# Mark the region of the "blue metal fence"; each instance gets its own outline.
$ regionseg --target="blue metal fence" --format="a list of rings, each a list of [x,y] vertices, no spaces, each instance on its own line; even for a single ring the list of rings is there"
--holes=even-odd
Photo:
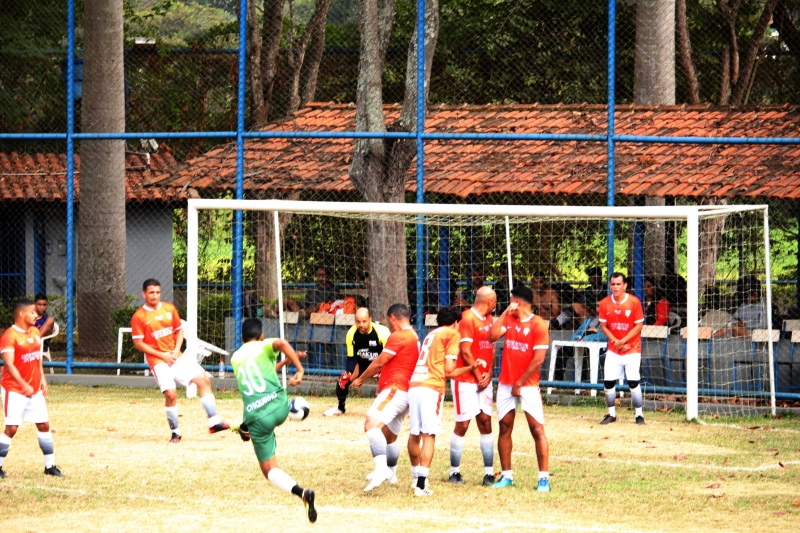
[[[741,144],[800,145],[800,138],[672,137],[615,135],[616,31],[616,0],[608,0],[607,93],[607,130],[605,135],[572,134],[434,133],[424,131],[425,111],[425,0],[417,0],[417,126],[414,132],[325,132],[245,131],[246,16],[248,0],[240,0],[238,62],[237,131],[189,132],[155,132],[75,133],[74,75],[75,41],[75,0],[68,0],[67,22],[66,101],[66,131],[62,133],[0,133],[0,140],[66,140],[67,271],[66,302],[74,302],[74,268],[75,246],[74,217],[74,142],[83,139],[174,139],[189,138],[220,139],[235,138],[237,146],[235,199],[243,198],[244,143],[246,139],[284,138],[305,139],[368,139],[415,139],[417,160],[416,173],[417,187],[416,202],[424,203],[424,143],[431,140],[512,141],[572,141],[605,143],[607,147],[607,205],[613,206],[615,202],[615,146],[619,143]],[[242,268],[243,246],[242,212],[236,211],[233,228],[233,313],[237,327],[238,340],[242,313]],[[67,305],[66,322],[67,356],[64,366],[68,374],[75,368],[104,368],[100,363],[73,363],[73,337],[75,322],[74,305]],[[417,306],[422,306],[423,288],[424,229],[418,225],[416,235]],[[614,220],[608,222],[608,272],[614,271]]]

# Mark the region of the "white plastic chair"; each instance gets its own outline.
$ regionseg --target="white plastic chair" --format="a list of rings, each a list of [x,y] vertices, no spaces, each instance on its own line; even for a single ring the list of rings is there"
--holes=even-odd
[[[51,339],[55,337],[59,334],[60,328],[57,322],[54,321],[53,326],[53,332],[49,335],[40,338],[41,344],[41,354],[43,358],[47,358],[49,362],[52,362],[49,346],[45,349],[45,341]],[[51,375],[54,373],[52,367],[50,367],[49,371]]]

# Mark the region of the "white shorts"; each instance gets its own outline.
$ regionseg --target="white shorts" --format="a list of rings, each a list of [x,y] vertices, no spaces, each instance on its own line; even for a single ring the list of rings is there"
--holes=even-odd
[[[422,433],[430,435],[439,435],[442,431],[442,414],[444,394],[428,387],[420,386],[409,388],[408,397],[408,404],[410,423],[410,434],[415,435]]]
[[[44,394],[40,391],[29,398],[19,393],[6,390],[0,386],[0,394],[2,397],[6,426],[18,426],[22,424],[23,420],[29,422],[38,424],[48,422],[49,418]]]
[[[186,387],[192,380],[201,375],[204,375],[205,371],[197,362],[193,355],[185,353],[175,361],[172,366],[162,362],[155,365],[152,370],[155,378],[162,392],[176,388],[176,383]]]
[[[481,411],[491,417],[493,410],[493,389],[491,384],[481,391],[478,391],[478,386],[474,383],[468,383],[451,380],[451,390],[453,398],[455,417],[456,422],[468,421],[475,418]]]
[[[367,413],[367,416],[376,419],[385,425],[393,434],[398,435],[402,427],[402,423],[404,418],[408,412],[408,393],[404,391],[388,388],[381,391],[376,398]]]
[[[497,391],[497,402],[498,420],[500,420],[508,413],[516,409],[517,405],[521,405],[523,411],[529,414],[539,423],[544,425],[544,421],[543,404],[539,386],[526,386],[521,388],[520,397],[512,396],[512,385],[499,383]]]
[[[640,353],[620,355],[607,350],[604,366],[604,381],[616,381],[624,377],[628,380],[640,381],[640,371],[641,355]]]

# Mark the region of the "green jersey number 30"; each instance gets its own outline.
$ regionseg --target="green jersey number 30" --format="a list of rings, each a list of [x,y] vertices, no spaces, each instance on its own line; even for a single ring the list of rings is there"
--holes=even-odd
[[[267,384],[259,368],[254,360],[250,359],[239,369],[241,382],[245,389],[241,391],[243,395],[249,396],[254,394],[254,392],[261,393],[266,392]]]

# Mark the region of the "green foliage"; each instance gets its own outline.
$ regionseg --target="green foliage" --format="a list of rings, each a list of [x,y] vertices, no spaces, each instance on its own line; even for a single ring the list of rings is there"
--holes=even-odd
[[[14,320],[11,307],[5,304],[5,302],[0,298],[0,329],[4,329],[8,327],[14,323]]]
[[[226,27],[235,20],[233,16],[222,9],[206,6],[193,2],[186,3],[174,0],[164,0],[154,4],[149,9],[141,11],[132,9],[126,11],[126,36],[139,36],[154,37],[158,39],[158,45],[164,47],[186,47],[195,40],[208,34],[210,30],[220,27]]]
[[[134,295],[128,294],[125,299],[125,306],[114,311],[109,319],[114,328],[114,335],[117,336],[120,328],[129,328],[131,324],[131,319],[138,308],[131,305],[138,298]],[[123,336],[122,362],[139,362],[141,355],[136,349],[130,336]]]
[[[198,303],[198,338],[220,347],[225,347],[225,329],[224,318],[232,315],[232,297],[230,293],[213,294],[200,297]]]

